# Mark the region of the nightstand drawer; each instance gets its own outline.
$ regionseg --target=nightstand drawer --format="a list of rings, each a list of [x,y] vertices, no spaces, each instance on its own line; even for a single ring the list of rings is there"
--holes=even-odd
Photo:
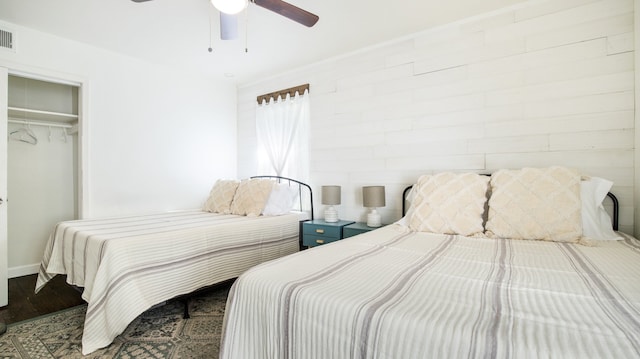
[[[346,226],[343,230],[343,238],[346,238],[358,235],[364,233],[368,232],[372,229],[351,228],[347,228]]]
[[[327,222],[323,220],[313,220],[309,221],[303,222],[302,227],[302,246],[312,247],[340,240],[343,238],[343,227],[350,224],[355,223],[352,221],[346,221],[342,220],[335,222]]]
[[[384,224],[380,227],[370,227],[366,225],[366,223],[361,222],[357,222],[352,224],[348,225],[343,228],[343,238],[347,238],[378,229],[385,225]]]
[[[342,238],[336,237],[331,237],[311,235],[305,234],[303,238],[303,245],[306,246],[310,247],[329,243],[337,241],[341,239]]]
[[[332,237],[337,239],[341,238],[342,227],[334,226],[330,226],[307,224],[309,225],[303,225],[304,230],[303,231],[304,235],[309,235],[325,237]]]

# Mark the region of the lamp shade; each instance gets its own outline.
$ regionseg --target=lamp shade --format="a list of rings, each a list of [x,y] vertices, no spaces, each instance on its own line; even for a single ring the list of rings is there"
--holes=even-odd
[[[247,5],[247,0],[211,0],[214,7],[221,12],[227,14],[236,14],[242,11]]]
[[[332,185],[328,186],[322,186],[322,204],[327,205],[339,205],[341,202],[341,187],[336,185]]]
[[[386,205],[385,196],[385,186],[364,186],[363,189],[363,206],[371,208],[383,207]]]

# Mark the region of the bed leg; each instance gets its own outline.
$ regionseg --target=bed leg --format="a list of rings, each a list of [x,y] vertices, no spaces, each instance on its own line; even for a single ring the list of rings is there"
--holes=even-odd
[[[183,319],[188,319],[190,318],[188,306],[188,298],[184,298],[183,301],[184,306]]]

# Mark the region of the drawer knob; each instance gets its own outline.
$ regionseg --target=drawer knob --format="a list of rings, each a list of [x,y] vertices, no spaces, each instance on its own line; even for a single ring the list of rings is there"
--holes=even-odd
[[[322,229],[316,229],[316,231],[315,229],[316,233],[323,234],[324,232],[324,230]]]
[[[319,244],[324,244],[324,240],[316,240],[316,243]]]

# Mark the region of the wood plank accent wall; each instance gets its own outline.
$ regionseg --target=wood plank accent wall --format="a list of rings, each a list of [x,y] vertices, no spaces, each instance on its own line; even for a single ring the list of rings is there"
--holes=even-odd
[[[366,220],[366,210],[362,205],[362,185],[386,185],[387,205],[379,210],[386,224],[399,219],[401,190],[421,175],[442,171],[490,173],[498,169],[560,165],[575,168],[585,174],[614,180],[613,192],[621,199],[620,229],[633,234],[634,214],[634,150],[635,123],[634,110],[634,0],[583,0],[561,1],[536,1],[438,28],[327,60],[238,89],[238,169],[240,178],[254,174],[256,160],[255,129],[255,96],[268,90],[306,81],[314,86],[311,98],[310,179],[313,189],[319,193],[321,184],[342,185],[342,203],[337,209],[341,219]]]
[[[263,101],[268,102],[272,99],[285,98],[288,93],[292,97],[298,94],[304,94],[305,90],[309,90],[309,83],[302,85],[282,90],[277,91],[262,95],[257,96],[257,103],[262,105]]]

